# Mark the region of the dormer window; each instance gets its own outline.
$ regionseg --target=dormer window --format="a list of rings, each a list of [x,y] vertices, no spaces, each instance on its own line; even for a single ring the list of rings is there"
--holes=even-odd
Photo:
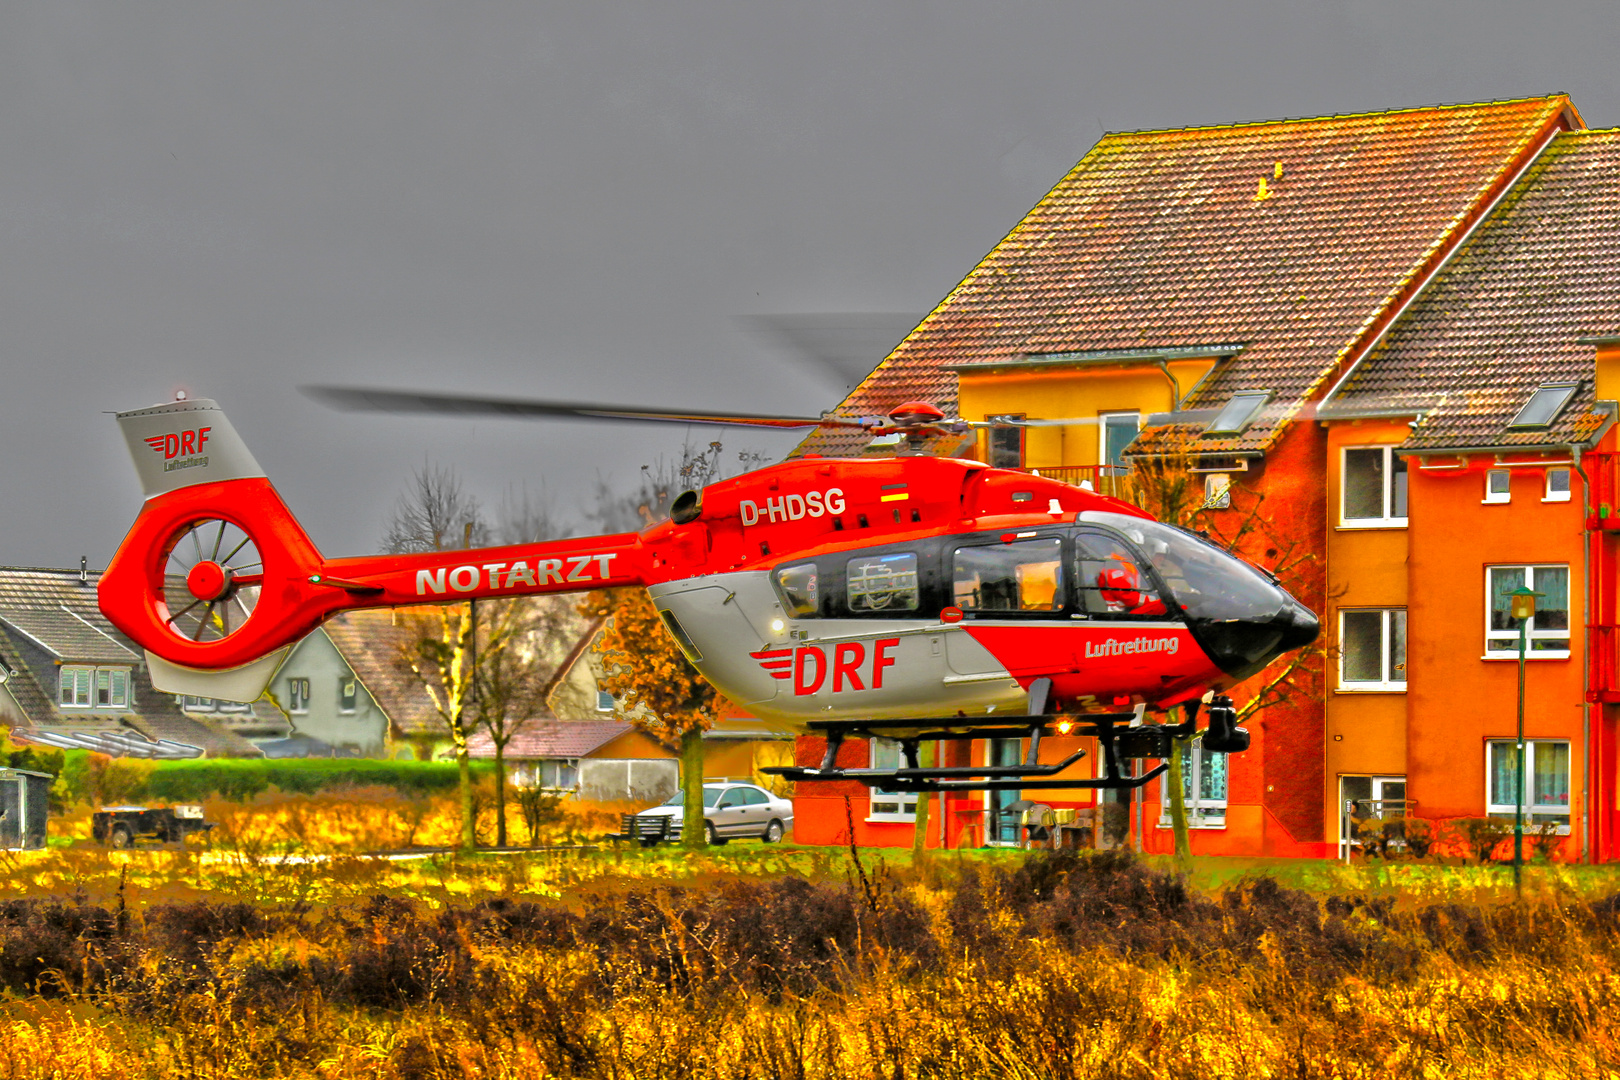
[[[1260,409],[1271,397],[1270,390],[1235,393],[1205,430],[1204,435],[1240,435],[1253,421]]]
[[[1511,430],[1523,430],[1544,429],[1550,426],[1566,406],[1577,388],[1576,383],[1547,384],[1538,388],[1507,427]]]

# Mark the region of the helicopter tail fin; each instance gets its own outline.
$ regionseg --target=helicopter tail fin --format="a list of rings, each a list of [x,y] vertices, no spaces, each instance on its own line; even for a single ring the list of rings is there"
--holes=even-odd
[[[320,569],[322,557],[286,506],[223,411],[210,399],[177,401],[117,415],[142,487],[144,506],[98,584],[99,604],[113,624],[144,648],[153,685],[166,692],[237,701],[257,700],[296,640],[317,625],[326,612],[296,598],[285,585]]]

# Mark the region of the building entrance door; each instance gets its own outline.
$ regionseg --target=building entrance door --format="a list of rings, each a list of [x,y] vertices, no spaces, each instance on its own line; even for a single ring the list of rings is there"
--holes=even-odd
[[[1340,857],[1348,859],[1353,845],[1357,843],[1357,825],[1365,822],[1404,817],[1407,811],[1406,780],[1405,776],[1340,776],[1340,828],[1339,849]]]

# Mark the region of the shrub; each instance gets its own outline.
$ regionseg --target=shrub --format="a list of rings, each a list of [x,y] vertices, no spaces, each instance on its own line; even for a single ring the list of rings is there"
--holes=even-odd
[[[304,759],[203,759],[159,763],[147,784],[146,797],[162,802],[198,802],[213,796],[241,802],[273,787],[292,794],[309,794],[341,788],[384,786],[406,795],[434,794],[456,789],[459,774],[454,762],[357,759],[308,758]],[[474,763],[475,777],[489,772],[488,763]]]

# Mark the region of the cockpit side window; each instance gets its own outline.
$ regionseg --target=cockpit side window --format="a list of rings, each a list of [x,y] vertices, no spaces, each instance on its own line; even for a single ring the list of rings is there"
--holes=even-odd
[[[918,556],[914,553],[905,552],[884,555],[858,556],[850,559],[846,567],[846,596],[849,609],[855,613],[890,612],[914,612],[919,606]]]
[[[1118,539],[1098,532],[1081,531],[1075,534],[1076,595],[1079,609],[1090,617],[1112,619],[1152,619],[1166,616],[1169,610],[1158,594],[1152,575],[1144,570],[1137,555]]]
[[[819,614],[820,596],[818,568],[816,563],[810,562],[781,567],[773,573],[772,580],[786,614],[794,618],[814,617]]]
[[[1049,612],[1062,610],[1066,602],[1063,575],[1062,540],[1058,537],[1041,537],[1024,541],[955,548],[952,559],[952,594],[955,605],[965,611],[1004,611]]]

